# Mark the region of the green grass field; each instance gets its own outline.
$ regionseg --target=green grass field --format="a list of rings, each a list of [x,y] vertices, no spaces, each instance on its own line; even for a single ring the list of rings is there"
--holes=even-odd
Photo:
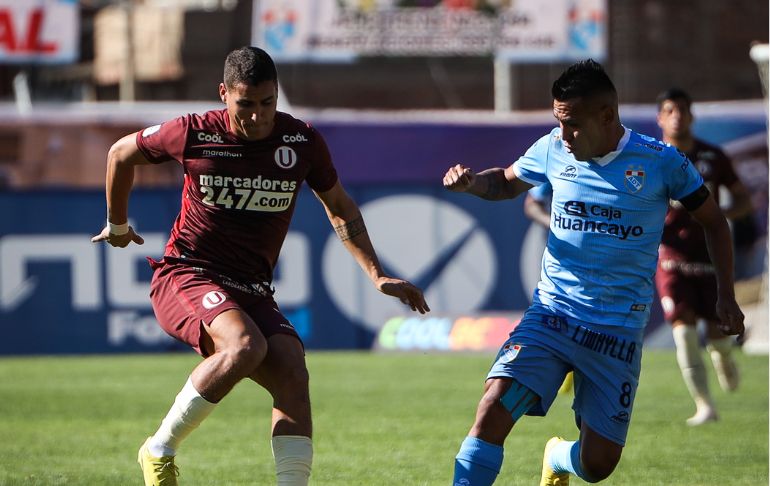
[[[141,442],[154,431],[198,358],[191,354],[102,357],[0,358],[0,485],[139,485],[142,478],[134,457]],[[453,458],[470,425],[492,355],[390,354],[312,352],[308,353],[315,424],[313,485],[450,485]],[[741,388],[730,396],[719,389],[712,374],[712,386],[721,414],[720,422],[693,429],[683,423],[694,410],[678,372],[672,351],[647,351],[627,446],[616,472],[604,485],[735,485],[768,484],[768,357],[738,355],[744,379]],[[269,441],[270,400],[266,392],[249,382],[242,382],[184,444],[177,459],[183,485],[274,484]],[[546,418],[523,418],[506,442],[505,461],[497,485],[534,485],[538,484],[543,444],[556,433],[573,439],[577,436],[568,399],[561,396]]]

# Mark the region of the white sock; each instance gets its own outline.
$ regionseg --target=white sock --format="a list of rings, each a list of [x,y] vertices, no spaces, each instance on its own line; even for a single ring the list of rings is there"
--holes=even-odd
[[[709,340],[706,348],[709,353],[721,387],[726,391],[733,391],[737,388],[739,381],[739,373],[731,355],[734,344],[734,338],[727,336],[726,337]]]
[[[284,436],[274,436],[271,441],[273,456],[276,464],[277,486],[307,486],[311,470],[313,453],[312,442],[309,437],[284,435]]]
[[[709,339],[707,345],[707,350],[711,353],[717,352],[725,356],[730,354],[733,347],[734,339],[728,335],[724,337],[715,339]]]
[[[677,359],[683,378],[692,398],[695,402],[697,409],[710,408],[714,407],[709,391],[708,386],[706,370],[704,365],[698,340],[698,333],[695,326],[680,325],[673,328],[673,335],[676,346],[676,353]]]
[[[150,453],[155,457],[170,456],[176,455],[176,450],[183,439],[187,437],[211,412],[216,404],[208,401],[200,395],[193,385],[189,377],[187,382],[177,396],[174,403],[157,431],[149,442],[148,447]]]

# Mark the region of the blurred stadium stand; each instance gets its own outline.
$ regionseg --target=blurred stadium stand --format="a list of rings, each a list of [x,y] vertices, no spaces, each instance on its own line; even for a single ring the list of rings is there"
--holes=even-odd
[[[0,64],[0,103],[6,101],[0,123],[0,185],[24,187],[70,184],[77,187],[101,186],[102,178],[87,167],[101,167],[107,146],[121,134],[197,108],[208,109],[220,106],[217,94],[224,55],[235,47],[251,43],[253,10],[260,4],[252,0],[156,0],[134,1],[81,0],[80,5],[80,43],[77,62],[65,64]],[[660,90],[674,85],[686,87],[696,101],[761,99],[763,95],[755,64],[747,54],[751,42],[768,40],[768,3],[751,0],[682,0],[675,2],[660,0],[608,1],[607,68],[617,85],[622,104],[650,104]],[[279,62],[282,100],[306,109],[338,108],[356,110],[489,110],[495,106],[493,58],[489,56],[460,56],[452,57],[361,57],[349,63]],[[510,64],[511,80],[510,105],[517,110],[550,110],[549,85],[567,63]],[[121,33],[127,9],[133,11],[134,82],[126,86],[126,76],[121,76],[125,43]],[[27,90],[37,116],[18,118],[13,110],[30,110],[23,102],[14,107],[14,86]],[[140,176],[137,184],[154,186],[177,180],[178,174],[156,171],[152,176]],[[59,105],[55,103],[113,102],[122,98],[158,104],[154,106],[100,103],[101,107]],[[201,101],[199,105],[177,106],[173,102]],[[66,168],[55,160],[71,161]],[[72,163],[78,164],[83,171],[73,171]]]
[[[768,41],[768,2],[753,0],[678,0],[608,0],[608,54],[605,65],[618,86],[622,103],[647,103],[671,84],[687,87],[697,101],[755,99],[762,97],[755,66],[746,53],[752,41]],[[279,66],[283,87],[292,103],[299,106],[392,109],[490,109],[493,105],[493,61],[491,57],[366,57],[352,63],[284,63]],[[181,46],[176,59],[184,71],[165,80],[138,80],[136,87],[136,100],[215,100],[223,58],[230,49],[250,43],[253,0],[148,0],[134,4],[136,10],[177,12],[181,19],[179,32],[165,26],[163,31],[154,31],[155,44],[142,35],[137,45],[145,44],[146,51],[136,53],[142,63],[153,62],[159,49],[181,34]],[[73,65],[60,66],[0,65],[0,99],[13,100],[12,80],[20,70],[28,71],[33,100],[90,101],[118,100],[118,83],[96,83],[94,60],[96,51],[95,26],[104,9],[120,10],[122,2],[91,0],[81,1],[81,38],[80,59]],[[516,109],[545,109],[551,104],[547,87],[566,64],[518,64],[510,67],[517,86],[510,96]],[[117,43],[120,37],[112,31],[103,36],[100,42]],[[153,21],[137,24],[135,32],[152,28]]]

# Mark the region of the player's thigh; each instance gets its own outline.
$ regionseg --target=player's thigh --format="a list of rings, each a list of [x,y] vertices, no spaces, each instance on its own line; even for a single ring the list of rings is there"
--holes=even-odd
[[[165,332],[176,339],[187,344],[204,357],[214,352],[214,345],[205,328],[213,322],[218,315],[229,310],[242,308],[235,295],[204,272],[190,266],[161,262],[156,264],[151,286],[151,300],[158,323]]]
[[[259,337],[267,352],[267,341],[274,335],[288,335],[293,337],[301,343],[299,336],[294,327],[282,313],[272,296],[260,290],[265,288],[262,284],[237,282],[225,276],[215,275],[213,280],[227,290],[236,302],[237,313],[229,313],[217,318],[225,324],[222,331],[218,331],[214,328],[222,325],[218,322],[212,322],[210,327],[220,336],[212,335],[214,339],[242,339],[248,340],[252,336]]]
[[[488,380],[494,378],[504,378],[516,381],[531,390],[540,397],[540,401],[527,413],[531,415],[544,415],[555,398],[565,376],[572,368],[568,358],[570,348],[575,344],[570,342],[566,320],[550,314],[532,310],[528,311],[501,348],[487,376]]]
[[[243,309],[236,307],[224,311],[219,314],[209,323],[203,323],[201,343],[207,353],[231,351],[247,360],[253,360],[255,366],[266,356],[268,344],[266,339],[254,321]]]
[[[642,352],[643,329],[626,328],[617,326],[595,326],[584,323],[574,330],[575,342],[575,396],[573,408],[581,428],[586,425],[603,437],[622,446],[625,442],[633,410],[633,406],[639,381]]]
[[[671,323],[679,321],[691,324],[695,323],[696,315],[695,310],[698,305],[698,294],[694,289],[691,277],[684,276],[674,271],[666,271],[659,268],[655,276],[656,285],[665,319]]]

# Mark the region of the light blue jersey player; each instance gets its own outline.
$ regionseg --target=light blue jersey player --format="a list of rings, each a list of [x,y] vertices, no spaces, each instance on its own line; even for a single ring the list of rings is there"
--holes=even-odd
[[[725,218],[687,158],[672,147],[626,129],[619,120],[616,88],[599,64],[589,59],[570,66],[555,82],[552,89],[554,114],[560,126],[539,140],[510,167],[490,169],[477,173],[459,163],[447,171],[443,182],[447,189],[493,200],[514,198],[534,186],[550,184],[553,188],[549,237],[532,305],[502,347],[488,375],[473,426],[455,458],[454,486],[491,486],[502,466],[504,441],[521,415],[545,415],[566,373],[575,371],[575,397],[573,405],[581,439],[573,442],[555,436],[546,444],[540,486],[568,484],[571,473],[591,483],[607,478],[619,462],[629,425],[640,371],[643,329],[649,318],[658,249],[669,199],[678,200],[704,227],[720,287],[718,307],[724,333],[735,334],[743,331],[743,316],[734,298],[730,233]]]
[[[576,160],[561,137],[561,128],[556,128],[538,141],[512,166],[516,177],[535,186],[550,185],[552,189],[550,234],[544,255],[540,281],[532,302],[557,310],[567,316],[601,324],[640,328],[646,326],[653,297],[653,277],[657,261],[657,252],[669,199],[680,200],[696,191],[704,183],[699,173],[686,158],[675,149],[651,138],[625,129],[616,149],[602,157],[588,161]],[[586,258],[585,250],[590,248],[591,258]]]

